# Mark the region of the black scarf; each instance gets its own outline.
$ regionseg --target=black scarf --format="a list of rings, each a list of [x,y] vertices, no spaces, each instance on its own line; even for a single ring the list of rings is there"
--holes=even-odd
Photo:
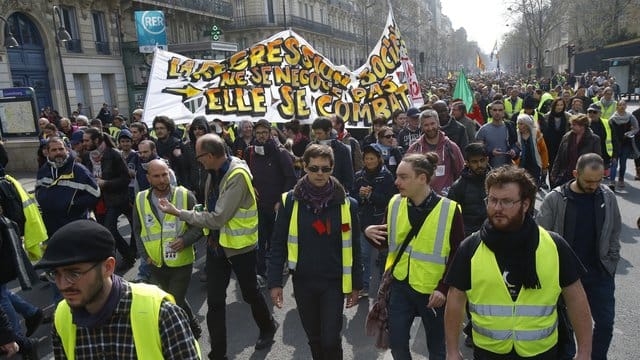
[[[515,277],[522,280],[522,286],[526,288],[532,289],[541,287],[536,268],[536,251],[539,241],[539,230],[536,223],[531,216],[527,214],[522,225],[518,230],[511,232],[506,232],[495,230],[488,220],[485,221],[480,231],[481,238],[488,248],[495,253],[497,259],[510,259],[509,264],[514,268],[510,269]]]
[[[112,280],[112,288],[104,305],[97,314],[91,314],[84,309],[86,308],[76,309],[71,309],[72,315],[73,323],[80,327],[93,328],[99,327],[105,324],[110,320],[113,313],[125,292],[125,287],[120,276],[113,274],[111,278]]]
[[[315,213],[318,214],[322,209],[326,208],[331,200],[333,199],[334,191],[335,178],[331,177],[327,183],[322,187],[318,187],[312,184],[308,179],[308,175],[305,175],[298,183],[294,189],[294,193],[298,199],[302,200],[309,204]]]

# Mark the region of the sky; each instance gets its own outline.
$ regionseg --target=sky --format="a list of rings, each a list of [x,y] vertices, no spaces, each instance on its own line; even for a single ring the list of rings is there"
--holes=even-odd
[[[508,32],[509,28],[504,25],[507,23],[506,16],[507,1],[503,0],[441,0],[443,14],[449,17],[455,30],[461,27],[465,28],[467,32],[467,37],[469,41],[477,41],[480,48],[487,56],[491,51],[497,39],[499,47],[503,34]]]

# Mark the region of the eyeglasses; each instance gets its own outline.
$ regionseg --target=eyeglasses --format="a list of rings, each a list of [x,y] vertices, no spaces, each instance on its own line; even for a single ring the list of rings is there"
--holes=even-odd
[[[52,282],[57,282],[58,277],[60,276],[67,282],[71,284],[75,284],[80,278],[89,272],[102,263],[102,261],[94,263],[88,270],[82,271],[77,271],[59,272],[56,270],[50,270],[45,272],[45,276]]]
[[[509,209],[513,208],[515,204],[522,201],[522,200],[499,199],[497,199],[493,197],[486,197],[484,200],[486,205],[489,206],[496,208],[499,204],[499,206],[504,209]]]
[[[326,166],[321,167],[313,165],[314,166],[308,166],[307,169],[310,172],[316,173],[318,172],[327,173],[331,173],[332,171],[332,167]]]
[[[256,135],[268,135],[271,133],[268,131],[256,131]]]
[[[202,157],[206,156],[206,155],[210,154],[209,152],[205,152],[196,156],[196,160],[198,160]]]
[[[382,138],[391,139],[394,135],[392,134],[387,134],[382,136],[384,137]]]

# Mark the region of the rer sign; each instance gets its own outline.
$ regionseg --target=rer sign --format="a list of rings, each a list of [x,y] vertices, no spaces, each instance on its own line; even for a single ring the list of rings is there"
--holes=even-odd
[[[162,11],[152,10],[154,11],[136,11],[135,13],[139,50],[142,53],[153,53],[156,46],[166,51],[167,47],[166,32],[164,15]]]

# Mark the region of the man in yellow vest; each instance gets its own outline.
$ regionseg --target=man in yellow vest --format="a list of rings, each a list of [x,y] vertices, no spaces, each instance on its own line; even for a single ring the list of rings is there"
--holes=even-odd
[[[388,302],[388,323],[390,348],[394,359],[411,359],[409,343],[410,331],[415,316],[420,316],[425,327],[429,359],[445,360],[444,315],[447,287],[443,282],[445,271],[459,244],[464,239],[464,225],[462,215],[458,205],[455,201],[440,197],[429,185],[432,178],[441,171],[436,153],[431,152],[424,154],[410,154],[404,157],[397,169],[396,185],[400,193],[391,199],[388,208],[386,225],[372,225],[366,228],[365,233],[370,240],[379,245],[388,241],[389,250],[385,270],[392,271],[393,280],[390,286],[390,294]]]
[[[589,126],[594,134],[598,135],[600,139],[600,153],[604,161],[605,167],[605,173],[608,178],[611,165],[612,165],[613,147],[613,141],[611,129],[608,119],[602,118],[602,108],[599,103],[592,103],[587,110],[587,114],[590,123]],[[609,185],[614,191],[615,187],[615,179],[610,179]]]
[[[35,267],[47,270],[46,274],[57,286],[64,298],[58,305],[55,313],[51,339],[55,358],[74,360],[106,358],[117,359],[200,359],[199,346],[190,329],[187,315],[174,301],[171,295],[152,285],[132,284],[115,274],[115,240],[108,229],[91,220],[76,220],[60,228],[50,239],[41,261]]]
[[[205,186],[206,211],[189,210],[179,210],[165,198],[160,200],[158,206],[164,213],[170,214],[191,225],[203,228],[208,236],[207,261],[206,265],[207,277],[207,300],[208,304],[207,323],[211,340],[210,359],[226,359],[226,291],[229,283],[231,271],[235,273],[244,300],[250,305],[253,317],[260,330],[260,334],[255,346],[257,350],[267,348],[272,344],[278,325],[272,317],[264,297],[258,288],[256,274],[256,248],[258,237],[258,219],[256,198],[248,166],[242,159],[227,155],[225,141],[216,134],[206,134],[197,139],[195,150],[197,159],[209,173]]]
[[[176,302],[188,315],[194,336],[199,339],[201,333],[201,329],[186,299],[186,295],[191,277],[195,253],[193,244],[202,237],[202,230],[184,223],[172,215],[164,213],[158,209],[156,204],[162,199],[166,199],[179,209],[192,209],[196,203],[195,196],[183,186],[170,186],[170,169],[164,160],[157,159],[149,162],[147,170],[147,178],[150,185],[149,189],[139,192],[136,196],[135,204],[136,214],[133,218],[133,232],[136,236],[139,252],[144,252],[148,263],[151,277],[151,282],[170,294],[175,298]]]
[[[511,119],[514,114],[518,114],[523,107],[523,99],[518,96],[519,92],[517,88],[513,88],[510,92],[510,96],[504,99],[505,111],[505,115],[507,119]]]
[[[362,287],[362,276],[363,270],[360,259],[359,228],[357,202],[348,195],[337,179],[331,176],[334,164],[332,148],[327,145],[312,144],[305,151],[303,157],[306,174],[298,181],[293,190],[284,193],[275,224],[268,269],[268,285],[273,303],[280,309],[283,305],[283,281],[282,268],[286,261],[289,269],[293,274],[293,287],[298,311],[311,349],[313,360],[342,359],[341,335],[344,297],[348,298],[345,307],[349,308],[357,304],[359,291]]]
[[[469,237],[461,244],[449,269],[445,281],[450,285],[445,315],[445,325],[447,349],[447,359],[462,359],[459,349],[458,340],[466,302],[471,316],[474,359],[560,359],[558,351],[568,337],[568,325],[558,313],[557,305],[561,295],[566,305],[568,316],[577,338],[578,348],[576,359],[584,360],[591,359],[591,316],[586,296],[580,278],[585,272],[584,267],[564,239],[537,226],[530,213],[536,197],[537,185],[524,169],[510,166],[493,169],[488,175],[485,182],[487,193],[486,201],[488,218],[480,230]]]

